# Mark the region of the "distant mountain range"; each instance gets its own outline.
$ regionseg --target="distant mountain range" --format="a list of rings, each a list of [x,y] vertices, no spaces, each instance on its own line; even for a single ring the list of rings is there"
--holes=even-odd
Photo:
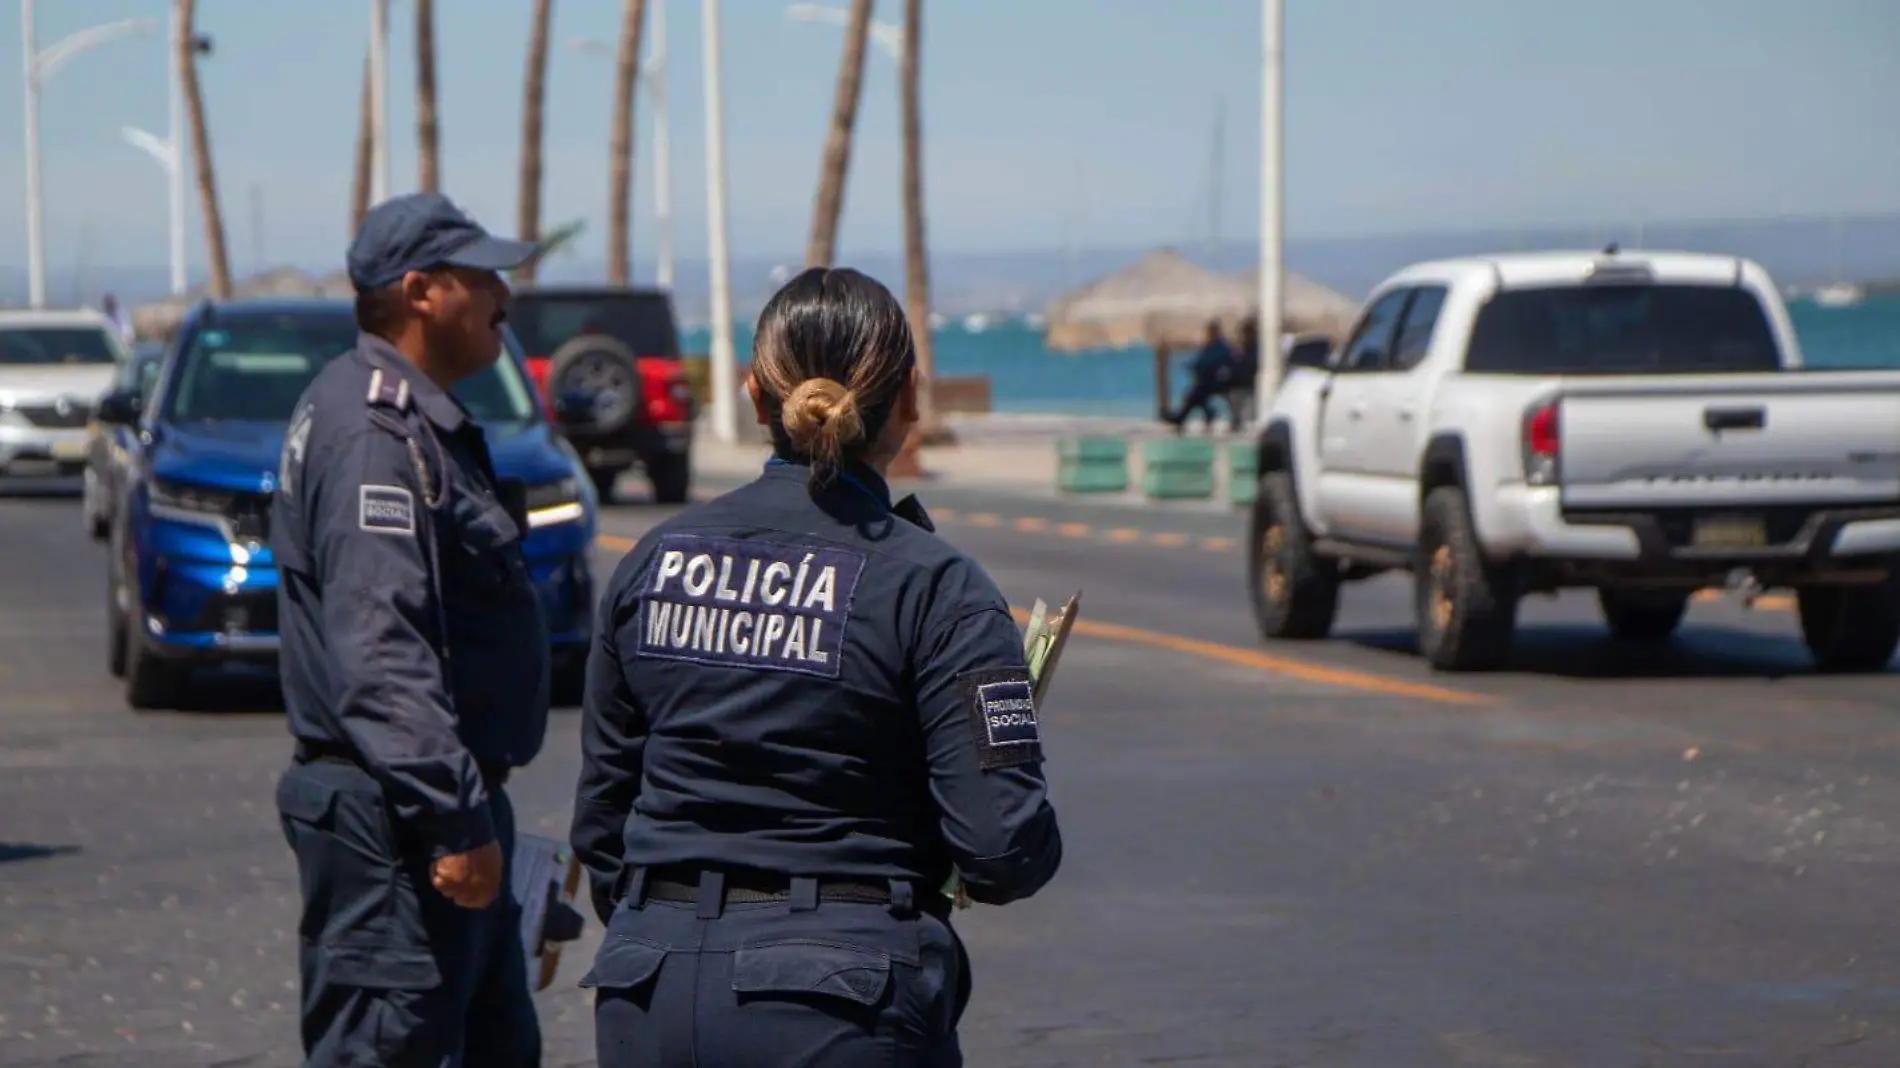
[[[1357,298],[1398,267],[1420,260],[1477,253],[1540,248],[1597,248],[1615,240],[1626,250],[1666,248],[1742,255],[1760,262],[1784,287],[1800,291],[1839,281],[1864,282],[1900,278],[1900,214],[1856,217],[1650,223],[1639,232],[1630,224],[1288,239],[1284,252],[1288,269]],[[1036,312],[1063,292],[1135,260],[1150,248],[1107,248],[938,253],[932,256],[933,305],[941,314]],[[48,272],[49,298],[56,303],[94,302],[109,290],[131,305],[165,296],[169,284],[165,267],[97,267],[75,280],[70,270]],[[734,314],[750,319],[799,260],[795,253],[781,259],[738,257],[731,263]],[[676,300],[683,322],[703,321],[707,305],[707,270],[704,260],[682,260],[677,266]],[[1178,246],[1185,255],[1214,269],[1238,271],[1254,266],[1258,250],[1252,242],[1234,241],[1209,254],[1205,247]],[[901,294],[904,264],[900,253],[853,254],[847,249],[842,261],[874,275]],[[547,282],[597,281],[604,274],[600,262],[557,256],[543,267]],[[22,305],[26,296],[25,271],[18,267],[0,267],[0,303]],[[636,279],[650,280],[652,263],[637,257]],[[336,264],[293,264],[318,274],[335,270]]]

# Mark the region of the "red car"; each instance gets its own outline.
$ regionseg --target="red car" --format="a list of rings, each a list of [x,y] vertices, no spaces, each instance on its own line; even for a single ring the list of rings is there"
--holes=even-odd
[[[694,400],[681,365],[677,329],[669,294],[661,289],[609,286],[534,286],[520,288],[511,298],[507,319],[526,350],[528,369],[549,418],[578,451],[603,503],[611,501],[617,476],[636,465],[643,468],[658,503],[683,503],[688,497]]]

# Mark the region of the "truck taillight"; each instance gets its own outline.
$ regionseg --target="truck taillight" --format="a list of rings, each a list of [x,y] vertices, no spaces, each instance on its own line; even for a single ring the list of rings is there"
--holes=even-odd
[[[1560,428],[1558,399],[1553,398],[1539,403],[1527,410],[1523,421],[1522,436],[1523,462],[1526,481],[1532,485],[1551,485],[1557,481],[1558,473]]]

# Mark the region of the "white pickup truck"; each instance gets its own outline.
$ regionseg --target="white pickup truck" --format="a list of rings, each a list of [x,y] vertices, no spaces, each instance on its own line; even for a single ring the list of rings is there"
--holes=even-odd
[[[1531,253],[1424,263],[1402,270],[1376,287],[1344,345],[1288,368],[1258,441],[1259,482],[1249,548],[1252,600],[1264,636],[1286,639],[1324,638],[1332,627],[1341,584],[1393,569],[1412,573],[1420,651],[1439,670],[1491,670],[1506,660],[1522,595],[1591,586],[1613,633],[1634,640],[1660,640],[1676,629],[1695,590],[1712,586],[1794,589],[1805,645],[1824,671],[1879,671],[1900,643],[1900,371],[1804,371],[1799,345],[1772,280],[1760,266],[1731,256],[1605,252]]]

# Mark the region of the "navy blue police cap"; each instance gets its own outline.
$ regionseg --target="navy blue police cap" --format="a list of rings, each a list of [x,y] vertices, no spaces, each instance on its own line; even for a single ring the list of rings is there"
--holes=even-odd
[[[498,271],[519,267],[534,253],[534,244],[492,236],[445,196],[431,191],[396,196],[375,206],[366,215],[349,250],[347,264],[352,283],[360,291],[378,289],[401,279],[405,273],[449,266]]]

